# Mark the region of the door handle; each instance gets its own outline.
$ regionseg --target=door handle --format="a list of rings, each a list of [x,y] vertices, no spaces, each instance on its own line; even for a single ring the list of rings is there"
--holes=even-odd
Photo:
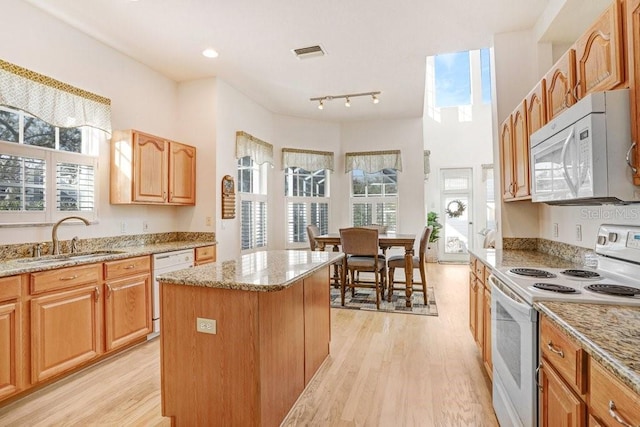
[[[569,172],[567,168],[567,163],[566,159],[568,151],[567,149],[570,141],[573,136],[574,132],[574,128],[572,128],[570,132],[563,145],[561,153],[561,157],[563,170],[563,174],[570,190],[575,198],[577,195],[577,189],[572,179],[569,175]]]

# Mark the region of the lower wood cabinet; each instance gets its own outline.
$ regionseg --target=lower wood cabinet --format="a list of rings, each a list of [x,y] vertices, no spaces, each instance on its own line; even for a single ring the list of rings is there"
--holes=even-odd
[[[20,299],[21,283],[20,276],[16,276],[0,279],[0,399],[10,396],[20,391],[23,387],[22,362],[22,337],[21,304]]]
[[[199,247],[195,248],[195,259],[194,263],[196,266],[211,263],[216,261],[216,246],[211,245],[209,246]]]
[[[147,335],[151,330],[151,292],[150,275],[146,274],[105,283],[105,338],[106,352],[119,348]]]
[[[485,370],[491,379],[493,366],[492,361],[491,338],[491,290],[488,279],[491,271],[484,263],[472,255],[470,261],[469,286],[469,328],[481,354]]]
[[[612,426],[625,425],[637,426],[640,425],[640,395],[634,393],[631,389],[616,378],[597,362],[592,359],[589,372],[590,393],[589,400],[589,410],[593,419],[598,423],[594,425]]]
[[[76,367],[98,356],[101,351],[100,339],[101,315],[101,283],[97,282],[73,290],[57,292],[33,298],[30,305],[31,331],[31,380],[33,384],[39,382]]]
[[[540,382],[543,391],[540,395],[541,416],[540,425],[544,427],[554,427],[558,426],[569,427],[578,427],[585,426],[587,412],[585,402],[580,399],[551,366],[544,358],[540,372]]]

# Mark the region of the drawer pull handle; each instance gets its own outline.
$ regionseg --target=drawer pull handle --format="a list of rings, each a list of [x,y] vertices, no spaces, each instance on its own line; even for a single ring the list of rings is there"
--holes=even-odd
[[[625,427],[633,427],[633,426],[621,417],[617,412],[615,403],[611,400],[609,403],[609,412],[610,416],[616,420],[619,424]]]
[[[100,295],[100,291],[98,287],[95,287],[95,301],[98,302],[99,302]]]
[[[77,276],[79,275],[74,275],[72,276],[60,277],[59,280],[62,281],[66,281],[73,280],[79,277]]]
[[[556,349],[553,345],[552,341],[549,341],[547,345],[548,350],[554,353],[559,355],[562,358],[564,358],[564,353],[562,349]]]
[[[127,266],[123,269],[129,270],[135,268],[135,265],[132,264]]]
[[[110,285],[105,286],[107,287],[106,298],[109,299],[111,294],[112,290]]]

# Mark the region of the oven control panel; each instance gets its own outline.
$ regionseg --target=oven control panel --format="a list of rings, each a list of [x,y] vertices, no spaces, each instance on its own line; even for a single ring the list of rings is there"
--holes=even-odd
[[[640,263],[640,226],[604,224],[599,228],[596,246],[596,251],[598,254],[622,260],[630,261],[636,263]]]
[[[629,232],[627,238],[626,246],[629,248],[640,249],[640,232]]]

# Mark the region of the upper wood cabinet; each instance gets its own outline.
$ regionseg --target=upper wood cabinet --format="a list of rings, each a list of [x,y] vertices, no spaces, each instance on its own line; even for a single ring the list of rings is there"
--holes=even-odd
[[[546,90],[546,80],[542,79],[527,96],[526,101],[527,132],[529,136],[539,129],[547,123],[547,113]]]
[[[589,93],[613,89],[625,81],[624,50],[622,28],[622,4],[620,0],[614,0],[598,19],[575,43],[576,55],[576,67],[578,79],[577,84],[577,96],[579,100]]]
[[[573,90],[575,86],[576,77],[575,58],[575,49],[569,49],[556,63],[547,73],[544,79],[546,92],[546,107],[547,111],[546,115],[547,121],[550,121],[574,103],[575,99],[573,95]]]
[[[501,126],[500,137],[500,145],[502,153],[501,162],[502,170],[503,200],[507,201],[512,200],[522,200],[530,198],[529,149],[529,134],[527,122],[527,104],[525,99],[520,105]]]
[[[171,141],[155,136],[132,130],[114,132],[112,137],[111,158],[110,200],[112,204],[150,204],[195,205],[195,183],[196,151],[195,147]]]
[[[628,0],[627,5],[628,9],[626,14],[627,20],[627,42],[629,80],[631,104],[631,125],[633,141],[637,144],[640,138],[640,120],[637,115],[640,114],[640,0]],[[634,150],[630,154],[630,162],[635,169],[634,178],[634,184],[640,185],[640,148],[636,145]]]

